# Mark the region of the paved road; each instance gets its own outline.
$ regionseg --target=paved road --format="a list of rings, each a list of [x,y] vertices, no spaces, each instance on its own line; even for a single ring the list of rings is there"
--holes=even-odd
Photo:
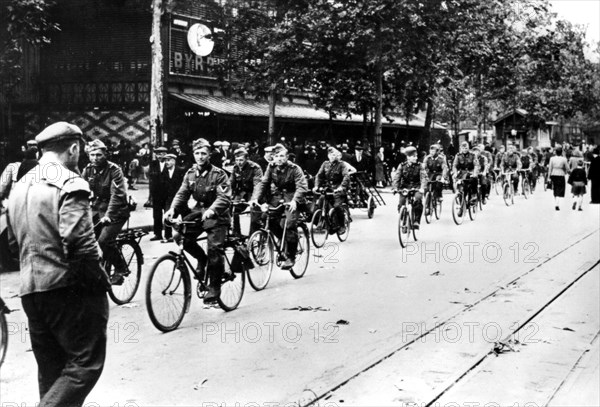
[[[600,207],[587,205],[584,212],[572,211],[565,206],[560,212],[554,211],[551,192],[538,191],[531,200],[516,197],[516,205],[507,208],[495,195],[474,223],[467,219],[460,227],[452,222],[447,195],[442,219],[430,225],[423,224],[418,242],[403,250],[399,247],[396,235],[395,197],[388,193],[383,194],[389,205],[377,209],[373,220],[367,219],[366,213],[356,209],[349,240],[341,245],[335,239],[323,249],[315,251],[305,277],[296,281],[286,272],[276,269],[267,289],[257,293],[248,287],[239,309],[230,313],[204,308],[200,300],[193,298],[191,309],[178,330],[164,335],[154,328],[147,317],[143,296],[144,278],[134,302],[126,306],[112,306],[109,327],[108,357],[104,373],[88,400],[99,405],[161,406],[172,405],[258,404],[296,402],[325,394],[345,383],[352,386],[367,369],[414,340],[415,336],[478,307],[482,299],[510,286],[512,281],[535,270],[552,270],[557,284],[549,288],[543,280],[528,279],[528,289],[510,293],[515,297],[489,303],[477,319],[462,321],[510,327],[537,305],[516,305],[522,297],[539,298],[542,305],[555,295],[554,290],[569,285],[569,278],[559,279],[562,269],[569,276],[598,261]],[[36,401],[35,363],[26,333],[23,314],[21,310],[9,315],[13,331],[7,359],[2,369],[0,395],[2,401],[30,405]],[[399,367],[411,384],[412,394],[426,394],[432,387],[416,373],[419,360],[428,360],[428,349]],[[21,309],[16,293],[17,274],[0,275],[1,294],[12,308]],[[169,249],[169,245],[145,240],[143,244],[147,270],[154,260]],[[440,371],[455,365],[455,355],[435,353]],[[332,397],[320,401],[321,405],[343,405],[345,401]],[[483,338],[489,348],[500,335],[490,332]],[[524,398],[532,388],[525,385],[514,390]],[[592,314],[590,331],[598,331],[600,323]],[[295,307],[322,307],[315,311],[288,310]],[[398,405],[409,399],[395,397],[388,405]],[[580,307],[592,309],[594,302],[581,302]],[[592,278],[588,284],[598,284],[598,278]],[[439,340],[449,342],[441,331]],[[598,268],[589,272],[598,276]]]

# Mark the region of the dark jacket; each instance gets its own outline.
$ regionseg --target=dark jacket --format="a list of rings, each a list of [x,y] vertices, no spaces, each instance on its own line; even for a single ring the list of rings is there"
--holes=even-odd
[[[101,167],[95,167],[90,164],[84,168],[81,177],[89,183],[91,192],[92,212],[94,216],[102,217],[106,216],[114,222],[125,221],[129,216],[128,199],[125,187],[123,172],[119,166],[113,162],[107,161],[105,165]]]
[[[397,190],[406,189],[426,189],[428,179],[425,171],[419,163],[411,163],[407,162],[399,165],[394,175],[392,182],[393,188]]]
[[[465,153],[467,154],[460,153],[455,156],[453,164],[453,173],[466,172],[466,171],[473,172],[473,175],[478,175],[479,169],[479,162],[475,159],[475,155],[470,152]]]
[[[286,202],[295,201],[299,204],[305,203],[305,195],[308,189],[307,182],[302,170],[298,165],[288,161],[288,162],[278,167],[274,164],[270,164],[265,172],[261,181],[254,190],[253,200],[261,201],[264,197],[270,202],[278,199],[282,199]]]
[[[170,203],[171,203],[179,189],[183,181],[185,171],[184,171],[176,166],[173,169],[173,173],[172,177],[169,177],[168,169],[165,167],[158,177],[158,183],[153,196],[154,201],[158,203],[166,202],[168,207]]]
[[[350,178],[350,170],[348,164],[343,161],[336,161],[332,162],[328,160],[322,164],[317,174],[315,181],[315,188],[324,187],[331,187],[335,189],[340,186],[345,189],[349,188]]]
[[[263,174],[263,172],[258,164],[248,159],[241,169],[236,164],[233,168],[233,171],[230,177],[230,179],[233,196],[239,199],[250,200],[256,187],[261,181]]]
[[[217,224],[226,225],[230,224],[230,213],[229,209],[231,201],[231,191],[229,179],[225,171],[210,164],[203,166],[194,165],[187,171],[171,205],[176,215],[189,213],[188,204],[189,198],[192,196],[197,203],[193,210],[197,212],[202,213],[209,209],[215,212],[217,218],[207,220],[204,224],[205,228],[209,228]]]
[[[522,162],[518,154],[514,153],[513,154],[505,153],[502,158],[501,164],[501,168],[503,172],[520,170],[522,167]]]
[[[429,155],[426,156],[423,161],[422,166],[427,176],[430,180],[439,175],[443,178],[447,178],[448,166],[446,160],[444,156],[438,154],[437,156]]]

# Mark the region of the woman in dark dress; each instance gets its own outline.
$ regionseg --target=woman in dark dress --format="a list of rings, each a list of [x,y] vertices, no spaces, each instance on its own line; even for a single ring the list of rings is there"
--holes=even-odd
[[[588,173],[588,178],[591,182],[591,204],[600,204],[600,148],[596,147],[593,152],[593,158],[591,161]]]

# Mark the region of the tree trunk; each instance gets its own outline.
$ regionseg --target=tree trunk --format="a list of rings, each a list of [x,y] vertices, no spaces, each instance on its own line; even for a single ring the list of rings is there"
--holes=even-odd
[[[433,98],[429,97],[427,103],[426,114],[424,126],[423,131],[423,136],[421,139],[421,148],[427,151],[429,150],[428,146],[432,144],[431,135],[431,129],[433,121],[433,107],[434,103]]]
[[[161,26],[163,10],[163,0],[153,0],[152,5],[153,14],[152,23],[151,48],[152,67],[151,72],[150,107],[150,141],[153,146],[163,145],[163,98],[164,94],[163,71],[162,27]]]
[[[375,123],[374,136],[373,140],[375,148],[376,148],[382,145],[382,119],[383,111],[382,113],[383,95],[383,70],[381,59],[377,68],[376,89],[377,95],[376,106]]]
[[[269,111],[268,134],[268,141],[270,145],[275,145],[275,135],[276,137],[275,128],[275,117],[276,101],[277,103],[276,96],[276,83],[271,83],[269,91]]]

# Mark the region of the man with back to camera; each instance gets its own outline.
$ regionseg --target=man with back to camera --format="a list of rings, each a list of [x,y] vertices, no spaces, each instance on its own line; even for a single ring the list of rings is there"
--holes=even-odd
[[[8,228],[12,247],[18,251],[21,265],[20,278],[20,294],[24,310],[27,316],[32,349],[38,365],[38,381],[41,407],[56,406],[81,406],[101,375],[106,353],[108,306],[106,292],[110,287],[108,276],[102,268],[93,229],[89,200],[90,192],[88,184],[77,172],[82,132],[77,126],[64,122],[56,122],[45,129],[35,138],[43,153],[38,165],[28,172],[13,190],[8,202]]]

